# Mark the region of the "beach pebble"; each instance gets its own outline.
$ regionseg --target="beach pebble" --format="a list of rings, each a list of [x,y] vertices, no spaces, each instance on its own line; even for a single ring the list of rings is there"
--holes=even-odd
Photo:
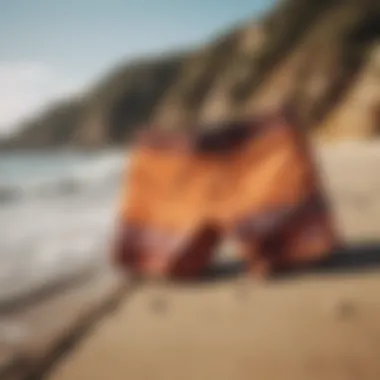
[[[340,319],[347,319],[351,318],[356,315],[357,310],[356,306],[352,300],[342,300],[338,302],[336,306],[336,310],[337,314]]]
[[[155,313],[157,313],[161,314],[168,310],[168,303],[167,299],[163,296],[156,296],[154,297],[153,297],[150,303],[150,309]]]
[[[25,324],[19,323],[16,321],[0,321],[0,339],[3,343],[11,345],[15,345],[20,344],[26,341],[30,336],[30,330]]]

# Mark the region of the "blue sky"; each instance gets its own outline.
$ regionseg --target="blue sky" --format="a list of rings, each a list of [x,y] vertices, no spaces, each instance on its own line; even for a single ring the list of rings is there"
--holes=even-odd
[[[80,91],[122,60],[130,59],[147,54],[153,54],[202,43],[235,24],[265,11],[275,4],[276,0],[141,0],[134,1],[122,0],[0,0],[0,132],[7,133],[22,119],[32,114],[54,99],[72,93]]]

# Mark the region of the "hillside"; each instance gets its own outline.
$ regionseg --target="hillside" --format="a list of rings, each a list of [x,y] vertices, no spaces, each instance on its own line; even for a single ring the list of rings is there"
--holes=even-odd
[[[359,138],[371,138],[380,132],[380,2],[376,0],[347,0],[343,2],[331,0],[285,0],[261,19],[248,22],[195,50],[160,58],[140,60],[120,66],[104,78],[80,99],[71,99],[56,105],[37,119],[25,123],[21,133],[7,145],[37,147],[75,145],[96,147],[124,143],[140,125],[150,122],[157,123],[166,128],[191,128],[194,124],[215,121],[221,118],[231,119],[245,117],[256,110],[274,108],[290,98],[295,98],[306,129],[315,135],[326,139]]]
[[[182,54],[149,60],[140,60],[120,66],[103,78],[82,96],[74,99],[66,99],[51,105],[47,111],[35,119],[26,121],[22,127],[20,133],[7,142],[6,146],[35,148],[52,147],[63,147],[68,145],[91,146],[103,146],[120,142],[141,124],[147,123],[153,109],[165,91],[172,83],[178,74],[181,65],[187,54]]]

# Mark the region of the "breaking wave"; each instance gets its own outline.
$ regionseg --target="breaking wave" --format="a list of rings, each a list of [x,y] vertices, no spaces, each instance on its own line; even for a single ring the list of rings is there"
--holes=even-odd
[[[94,192],[116,187],[120,182],[122,173],[126,168],[127,163],[125,155],[119,153],[115,153],[96,158],[90,158],[74,161],[69,165],[58,170],[28,179],[27,173],[16,178],[12,178],[8,179],[6,175],[0,176],[0,204],[12,202],[27,198],[63,196],[68,196],[77,194],[84,191],[89,192]]]

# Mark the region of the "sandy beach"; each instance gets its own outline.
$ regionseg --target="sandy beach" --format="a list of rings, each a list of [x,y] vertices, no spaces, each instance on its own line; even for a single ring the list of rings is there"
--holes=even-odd
[[[380,373],[379,355],[380,341],[380,329],[379,322],[380,304],[378,293],[380,286],[380,275],[364,275],[313,277],[253,287],[243,297],[239,297],[236,282],[226,282],[194,288],[168,289],[165,294],[166,310],[160,313],[153,312],[150,305],[155,289],[149,288],[142,289],[114,315],[101,323],[93,333],[70,355],[59,365],[50,378],[55,380],[70,379],[133,379],[273,379],[293,380],[297,379],[379,379]]]
[[[0,379],[48,378],[53,380],[90,379],[192,379],[277,379],[290,380],[317,379],[340,380],[353,379],[378,380],[380,376],[380,301],[378,294],[380,287],[380,175],[380,142],[368,143],[345,143],[316,149],[318,163],[329,195],[340,232],[348,246],[323,265],[261,283],[243,283],[238,276],[241,266],[235,263],[233,252],[226,250],[219,259],[219,265],[206,280],[195,284],[171,284],[165,286],[142,285],[132,288],[107,268],[104,260],[95,272],[85,274],[55,288],[6,304],[1,311],[0,320],[2,328],[0,347]]]
[[[8,303],[0,310],[0,379],[20,379],[39,378],[51,365],[58,358],[65,352],[105,313],[109,312],[120,299],[124,289],[124,282],[108,268],[99,268],[89,273],[83,273],[67,283],[63,283],[53,287],[48,287],[39,293],[31,294],[29,298],[19,299],[14,304]]]
[[[380,376],[380,299],[378,295],[380,287],[380,244],[375,243],[380,234],[380,143],[348,143],[317,150],[322,171],[323,179],[330,194],[338,225],[349,247],[336,262],[308,273],[302,273],[262,283],[242,284],[237,278],[221,278],[196,285],[170,285],[164,288],[143,286],[121,304],[117,310],[98,323],[96,328],[53,368],[48,378],[54,380],[89,379],[93,380],[106,378],[146,380],[171,379],[251,379],[312,380],[316,379],[340,380],[355,379],[378,380]],[[161,308],[155,308],[153,302],[158,296],[162,303]],[[359,242],[355,247],[351,242]]]

